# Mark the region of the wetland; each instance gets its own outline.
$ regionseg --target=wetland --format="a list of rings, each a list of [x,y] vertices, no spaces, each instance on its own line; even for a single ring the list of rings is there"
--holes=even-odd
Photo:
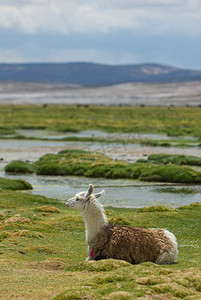
[[[201,299],[200,225],[201,202],[200,167],[201,109],[190,107],[124,107],[46,106],[6,105],[0,107],[0,178],[0,254],[1,298],[6,299],[54,299],[128,299]],[[179,247],[179,256],[176,264],[164,266],[160,266],[150,263],[131,265],[123,261],[105,260],[93,263],[84,262],[86,255],[84,224],[78,212],[65,208],[64,201],[79,191],[84,190],[90,181],[96,188],[107,192],[102,201],[110,222],[142,227],[165,227],[176,235]]]

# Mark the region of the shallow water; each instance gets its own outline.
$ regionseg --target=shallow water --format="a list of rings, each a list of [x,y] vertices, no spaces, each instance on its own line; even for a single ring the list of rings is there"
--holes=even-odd
[[[172,137],[168,136],[165,134],[159,134],[137,133],[111,133],[98,130],[90,130],[82,131],[77,133],[73,132],[65,132],[67,133],[48,131],[44,130],[26,129],[20,129],[16,130],[17,135],[18,134],[27,137],[43,138],[48,139],[62,139],[66,137],[70,137],[70,136],[82,138],[84,137],[91,138],[91,137],[98,138],[104,138],[109,140],[113,140],[117,139],[125,141],[126,140],[132,139],[136,139],[140,141],[149,139],[154,140],[164,140],[177,139],[179,138],[177,137]],[[182,136],[183,137],[179,137],[180,140],[186,140],[195,141],[198,139],[194,137]]]
[[[90,130],[79,132],[58,132],[42,130],[26,129],[20,129],[16,130],[16,132],[17,134],[22,135],[26,137],[45,138],[46,139],[60,139],[72,136],[75,137],[96,137],[105,138],[111,135],[111,134],[102,131],[96,130]]]
[[[48,176],[26,175],[10,175],[0,172],[0,176],[15,179],[22,179],[26,180],[32,184],[33,190],[29,193],[39,195],[43,195],[50,198],[55,198],[62,201],[62,202],[75,195],[77,192],[86,190],[90,182],[95,186],[96,191],[105,190],[105,195],[101,197],[100,201],[103,205],[119,207],[140,207],[156,205],[162,205],[176,207],[189,204],[195,202],[201,202],[201,186],[188,186],[168,185],[139,182],[128,180],[120,180],[88,178],[72,176]],[[197,192],[195,194],[175,193],[167,192],[170,188],[176,190],[183,189]]]
[[[120,180],[88,178],[71,176],[51,176],[21,175],[8,175],[3,172],[4,166],[11,161],[19,159],[25,161],[34,161],[46,153],[56,153],[61,150],[66,149],[81,149],[89,151],[98,151],[114,159],[121,159],[132,162],[138,159],[153,153],[160,153],[194,155],[201,156],[201,149],[192,148],[179,148],[171,147],[167,148],[161,147],[143,147],[138,144],[124,144],[98,143],[70,142],[59,141],[15,140],[0,140],[0,158],[4,159],[0,161],[0,176],[9,178],[20,179],[25,179],[33,185],[33,190],[29,193],[43,195],[47,197],[54,198],[64,201],[72,196],[79,191],[86,190],[89,183],[93,183],[97,191],[104,189],[106,193],[100,200],[105,205],[109,205],[121,207],[140,207],[156,205],[166,205],[175,207],[189,204],[195,202],[201,202],[201,186],[188,186],[168,185],[153,183],[138,182],[130,180]],[[176,193],[167,192],[170,187],[174,189],[184,189],[198,191],[194,194]],[[88,131],[82,134],[90,134],[95,131]]]

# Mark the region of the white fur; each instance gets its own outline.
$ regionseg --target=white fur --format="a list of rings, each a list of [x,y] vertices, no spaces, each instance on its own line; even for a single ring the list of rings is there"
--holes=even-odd
[[[172,248],[168,252],[164,252],[160,254],[157,258],[155,262],[158,264],[170,264],[177,259],[178,251],[177,246],[177,242],[176,237],[172,233],[167,230],[164,229],[164,233],[167,238],[172,242]]]
[[[103,190],[102,192],[95,194],[91,194],[87,192],[81,192],[76,194],[73,198],[69,199],[66,203],[67,206],[75,209],[80,210],[81,215],[83,218],[85,223],[86,239],[87,244],[89,245],[90,241],[92,241],[95,236],[99,233],[103,226],[107,224],[108,223],[106,215],[105,215],[103,206],[95,199],[99,198],[104,192]],[[88,246],[88,253],[89,255],[86,260],[90,260],[90,254],[91,248],[90,250]],[[91,189],[93,193],[93,187],[92,185]],[[88,197],[90,197],[90,201],[88,201]]]
[[[86,204],[86,209],[81,212],[81,216],[82,216],[85,222],[86,230],[86,238],[87,242],[88,242],[93,239],[95,235],[97,235],[100,230],[103,226],[107,224],[107,219],[104,213],[104,210],[101,204],[94,198],[93,201],[91,198],[90,205]]]

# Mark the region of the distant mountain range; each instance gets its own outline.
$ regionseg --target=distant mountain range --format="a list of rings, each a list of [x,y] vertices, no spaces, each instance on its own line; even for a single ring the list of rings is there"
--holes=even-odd
[[[192,70],[188,70],[160,64],[147,64],[125,65],[110,65],[90,63],[82,63],[77,62],[73,63],[34,63],[12,64],[0,64],[0,81],[15,81],[32,82],[49,83],[72,84],[87,86],[96,86],[109,85],[133,82],[144,82],[146,83],[157,82],[161,83],[168,82],[201,81],[201,71]]]

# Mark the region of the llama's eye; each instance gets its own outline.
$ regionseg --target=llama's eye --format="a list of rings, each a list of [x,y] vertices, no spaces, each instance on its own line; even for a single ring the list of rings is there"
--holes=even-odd
[[[79,198],[76,198],[76,201],[79,201]]]

